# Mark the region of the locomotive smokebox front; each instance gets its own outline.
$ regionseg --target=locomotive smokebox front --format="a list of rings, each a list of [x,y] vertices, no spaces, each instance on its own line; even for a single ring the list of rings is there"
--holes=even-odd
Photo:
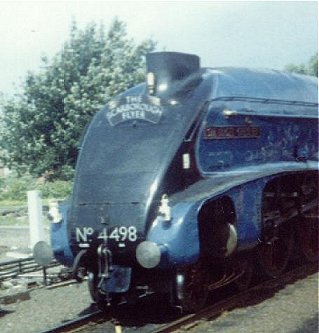
[[[184,180],[182,156],[185,136],[198,118],[198,114],[203,102],[201,94],[191,98],[183,94],[194,76],[198,85],[199,57],[192,55],[168,52],[152,53],[147,56],[147,66],[148,74],[147,85],[141,84],[115,97],[100,112],[95,115],[84,137],[77,164],[68,225],[70,243],[75,255],[82,249],[96,252],[101,244],[110,250],[118,260],[125,264],[130,264],[134,259],[137,245],[147,239],[147,233],[159,212],[159,206],[163,195],[170,194],[183,186]]]

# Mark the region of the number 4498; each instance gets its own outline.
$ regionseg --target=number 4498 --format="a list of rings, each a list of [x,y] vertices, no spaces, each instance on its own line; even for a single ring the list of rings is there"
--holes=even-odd
[[[127,240],[133,242],[137,241],[137,230],[135,226],[127,226],[129,227],[123,226],[119,226],[121,227],[116,227],[112,230],[110,234],[108,236],[107,230],[105,227],[102,232],[99,234],[98,238],[103,240],[112,239],[116,241],[117,242],[123,242]]]

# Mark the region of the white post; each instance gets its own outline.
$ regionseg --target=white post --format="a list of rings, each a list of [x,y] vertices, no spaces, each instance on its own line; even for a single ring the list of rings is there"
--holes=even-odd
[[[37,242],[45,240],[44,239],[44,231],[42,215],[42,202],[41,195],[40,191],[35,190],[33,191],[29,191],[27,192],[28,200],[28,211],[29,219],[30,241],[30,247],[32,250],[34,246]]]

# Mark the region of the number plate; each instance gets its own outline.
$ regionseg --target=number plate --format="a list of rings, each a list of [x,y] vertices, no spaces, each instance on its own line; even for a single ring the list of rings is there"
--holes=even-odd
[[[134,226],[118,226],[108,231],[107,228],[103,228],[100,232],[95,230],[91,227],[78,227],[75,229],[76,241],[80,247],[88,247],[92,241],[93,237],[97,236],[97,238],[105,243],[112,241],[116,243],[118,247],[126,247],[126,244],[136,242],[138,237],[137,228]]]

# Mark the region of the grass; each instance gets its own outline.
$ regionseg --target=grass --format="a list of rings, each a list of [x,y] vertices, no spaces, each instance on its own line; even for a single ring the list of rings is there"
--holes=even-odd
[[[43,206],[48,206],[49,200],[60,200],[65,198],[71,193],[72,182],[60,181],[39,183],[37,180],[28,175],[22,177],[12,176],[5,178],[0,178],[0,226],[27,226],[29,222],[28,220],[27,205],[27,191],[32,190],[39,190],[41,193]],[[43,215],[44,225],[50,225],[46,214],[46,208]]]
[[[29,220],[28,215],[27,208],[26,206],[11,206],[13,207],[8,206],[4,209],[0,201],[0,226],[28,226],[29,224]],[[49,226],[50,222],[48,218],[45,209],[43,212],[43,220],[44,226]],[[1,213],[5,210],[10,210],[10,213],[9,213],[5,215],[1,215]],[[22,207],[23,207],[23,213],[19,212],[21,208]]]
[[[16,216],[0,216],[0,226],[27,226],[29,222],[28,221],[28,216],[14,217]]]

